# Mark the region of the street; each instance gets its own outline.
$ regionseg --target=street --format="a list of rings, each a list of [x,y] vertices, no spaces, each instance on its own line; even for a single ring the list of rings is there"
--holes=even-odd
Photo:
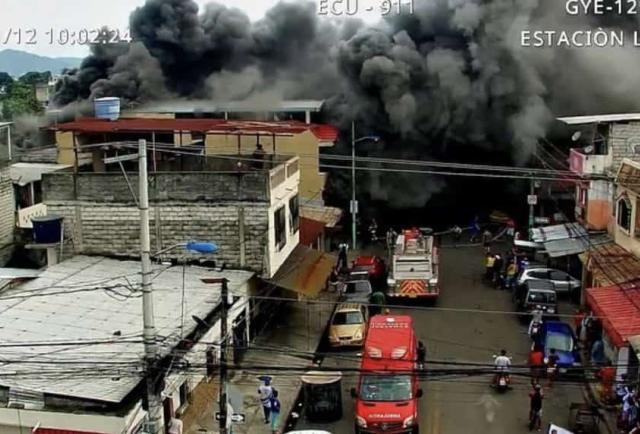
[[[469,362],[493,364],[492,356],[504,348],[513,358],[513,365],[526,365],[530,341],[526,333],[526,325],[521,323],[515,315],[498,312],[512,310],[510,292],[493,289],[482,282],[483,262],[483,251],[481,247],[444,247],[441,256],[441,295],[434,309],[427,308],[403,309],[391,307],[391,313],[405,312],[413,316],[419,337],[427,344],[427,360]],[[420,411],[420,432],[424,434],[492,433],[497,434],[528,432],[529,380],[523,377],[513,377],[512,389],[501,395],[490,388],[490,374],[455,379],[449,378],[435,378],[424,381],[422,385],[424,391]],[[550,389],[545,386],[545,399],[543,409],[543,429],[550,421],[565,426],[568,420],[570,403],[583,401],[582,386],[576,383],[556,384]],[[353,433],[354,421],[353,399],[349,396],[349,389],[354,386],[357,376],[350,372],[344,375],[343,388],[344,416],[338,423],[324,425],[299,423],[297,429],[320,428],[335,434]],[[323,366],[334,366],[344,369],[357,368],[359,361],[355,352],[340,351],[326,357]],[[560,314],[572,314],[574,309],[564,299],[560,304]],[[473,312],[477,310],[496,312],[492,313]],[[460,313],[449,309],[464,309]]]

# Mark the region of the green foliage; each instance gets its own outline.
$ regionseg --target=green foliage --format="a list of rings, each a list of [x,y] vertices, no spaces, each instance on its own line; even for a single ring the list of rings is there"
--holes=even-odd
[[[20,77],[18,81],[22,83],[33,85],[38,84],[45,84],[49,82],[51,78],[51,72],[47,71],[48,72],[30,72],[26,73]]]
[[[40,114],[43,110],[41,104],[36,100],[34,85],[17,81],[9,86],[7,94],[2,99],[2,112],[3,118],[11,120],[20,115],[25,114]]]
[[[4,72],[0,72],[0,88],[2,88],[10,85],[13,83],[13,79],[8,73]]]

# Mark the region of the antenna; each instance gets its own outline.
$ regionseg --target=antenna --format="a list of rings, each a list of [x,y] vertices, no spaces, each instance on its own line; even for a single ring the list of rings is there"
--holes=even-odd
[[[594,152],[594,147],[593,145],[589,145],[584,148],[583,149],[583,150],[585,154],[590,154]]]
[[[580,131],[575,131],[571,137],[571,140],[574,142],[578,141],[581,137],[582,136],[582,132]]]

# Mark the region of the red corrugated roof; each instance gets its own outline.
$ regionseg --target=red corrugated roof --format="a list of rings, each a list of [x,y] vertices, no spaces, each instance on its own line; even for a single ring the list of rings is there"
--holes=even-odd
[[[307,246],[311,245],[316,242],[318,238],[324,231],[325,223],[320,221],[309,219],[304,217],[300,217],[300,244]]]
[[[617,287],[599,287],[587,289],[586,298],[587,303],[591,308],[596,316],[600,317],[605,331],[613,344],[619,347],[624,345],[628,338],[636,335],[640,335],[640,288],[628,289],[624,290]]]
[[[32,431],[32,434],[105,434],[103,433],[83,431],[71,430],[51,428],[40,428],[40,427]]]
[[[246,121],[215,119],[172,119],[150,118],[123,118],[113,121],[95,118],[81,118],[75,121],[58,124],[53,129],[63,131],[68,131],[80,133],[106,133],[129,132],[162,132],[185,131],[204,133],[218,133],[247,135],[258,134],[297,134],[310,130],[320,141],[336,141],[339,130],[330,125],[308,124],[298,121]]]

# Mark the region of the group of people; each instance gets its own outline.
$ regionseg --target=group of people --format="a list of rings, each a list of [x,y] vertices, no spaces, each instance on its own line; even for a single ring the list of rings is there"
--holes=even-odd
[[[485,258],[485,279],[489,282],[501,289],[507,289],[512,290],[515,286],[519,272],[524,269],[529,265],[528,259],[522,255],[516,255],[513,251],[503,255],[499,253],[494,254],[487,250]]]
[[[631,386],[626,386],[621,384],[618,388],[616,395],[622,404],[622,409],[618,421],[618,426],[624,433],[635,434],[640,434],[640,394],[637,389]]]
[[[272,433],[277,434],[278,432],[279,421],[281,404],[278,398],[278,392],[271,384],[271,378],[266,376],[261,378],[261,383],[258,389],[258,396],[264,412],[265,424],[270,424]]]

